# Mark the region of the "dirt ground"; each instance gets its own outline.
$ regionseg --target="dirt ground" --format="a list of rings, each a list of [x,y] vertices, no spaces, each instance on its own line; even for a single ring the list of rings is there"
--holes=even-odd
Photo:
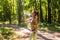
[[[60,40],[60,33],[58,32],[49,31],[47,30],[48,31],[37,30],[37,40]],[[33,32],[31,31],[30,30],[26,28],[22,28],[18,26],[14,25],[3,25],[4,26],[6,26],[15,30],[16,34],[22,39],[19,40],[29,40],[30,38],[30,34]],[[2,25],[0,24],[0,25],[1,27]],[[18,40],[17,38],[16,40]]]

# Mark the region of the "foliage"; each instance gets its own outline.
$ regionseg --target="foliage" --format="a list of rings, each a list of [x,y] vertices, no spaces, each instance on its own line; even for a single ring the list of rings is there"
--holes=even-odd
[[[55,25],[55,23],[58,25],[60,25],[60,0],[31,0],[33,1],[29,0],[0,0],[0,23],[5,23],[6,25],[6,21],[7,22],[11,24],[18,24],[23,27],[28,25],[23,22],[22,21],[24,20],[23,16],[24,18],[24,13],[22,12],[30,12],[30,14],[32,10],[36,9],[38,11],[39,15],[40,22],[43,22],[39,25],[44,24],[40,27],[48,27],[51,28],[49,27],[50,25],[52,29],[54,27],[58,32],[59,30],[60,29],[56,28],[56,26],[54,26],[52,28],[51,23],[53,25],[54,24]],[[48,24],[49,23],[51,24]],[[43,25],[44,25],[45,26],[43,26]]]
[[[6,21],[9,21],[9,23],[13,24],[13,19],[15,19],[16,20],[17,19],[18,23],[22,23],[18,21],[22,21],[23,20],[23,13],[25,11],[31,12],[31,10],[35,9],[38,10],[40,16],[40,20],[41,22],[48,22],[49,23],[51,21],[53,23],[54,22],[55,23],[55,22],[58,22],[58,23],[60,22],[59,20],[60,20],[59,18],[60,18],[59,16],[60,14],[59,14],[60,13],[59,10],[60,10],[59,4],[60,5],[60,0],[51,0],[49,1],[49,0],[33,0],[31,1],[31,0],[22,0],[22,1],[19,1],[19,0],[17,1],[17,0],[4,0],[2,1],[2,0],[0,0],[0,20],[1,22],[6,22]],[[48,2],[50,2],[49,4]],[[49,8],[51,8],[51,10]],[[48,7],[50,7],[48,8]],[[50,1],[51,1],[51,2]],[[51,14],[50,13],[51,13]],[[49,15],[50,14],[50,15]]]

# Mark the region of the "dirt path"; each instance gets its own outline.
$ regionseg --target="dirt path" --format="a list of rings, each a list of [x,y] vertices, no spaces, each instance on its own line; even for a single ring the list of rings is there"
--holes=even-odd
[[[60,40],[60,33],[56,32],[46,31],[41,31],[37,30],[37,40]],[[29,36],[32,32],[29,30],[25,28],[20,28],[20,31],[16,31],[19,32],[18,35],[19,33],[22,39],[23,40],[29,40]]]
[[[60,40],[60,33],[58,32],[46,31],[37,30],[37,40]],[[29,37],[32,32],[33,31],[28,30],[30,29],[24,28],[20,28],[19,26],[13,25],[7,24],[9,25],[2,25],[4,26],[8,26],[6,27],[13,28],[15,30],[16,34],[18,34],[21,38],[21,40],[29,40]],[[0,26],[2,26],[1,23]]]

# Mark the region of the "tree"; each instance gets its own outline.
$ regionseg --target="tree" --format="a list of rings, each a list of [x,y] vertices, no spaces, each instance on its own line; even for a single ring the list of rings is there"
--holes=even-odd
[[[48,0],[48,23],[51,23],[51,8],[50,3],[51,5],[51,0]]]
[[[43,16],[41,4],[41,0],[40,1],[40,21],[43,22]]]
[[[18,18],[18,23],[19,25],[22,21],[21,12],[22,14],[22,0],[17,0],[17,6]]]

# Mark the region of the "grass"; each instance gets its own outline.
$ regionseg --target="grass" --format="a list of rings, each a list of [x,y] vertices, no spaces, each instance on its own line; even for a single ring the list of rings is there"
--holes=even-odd
[[[7,27],[0,27],[0,40],[6,40],[4,39],[8,40],[13,39],[13,35],[15,35],[15,32],[13,31],[14,30]]]
[[[12,35],[14,33],[13,30],[7,27],[0,27],[0,33],[3,35]]]
[[[42,30],[49,30],[53,31],[60,32],[60,26],[58,26],[52,23],[53,24],[41,23],[39,25],[39,29]]]

